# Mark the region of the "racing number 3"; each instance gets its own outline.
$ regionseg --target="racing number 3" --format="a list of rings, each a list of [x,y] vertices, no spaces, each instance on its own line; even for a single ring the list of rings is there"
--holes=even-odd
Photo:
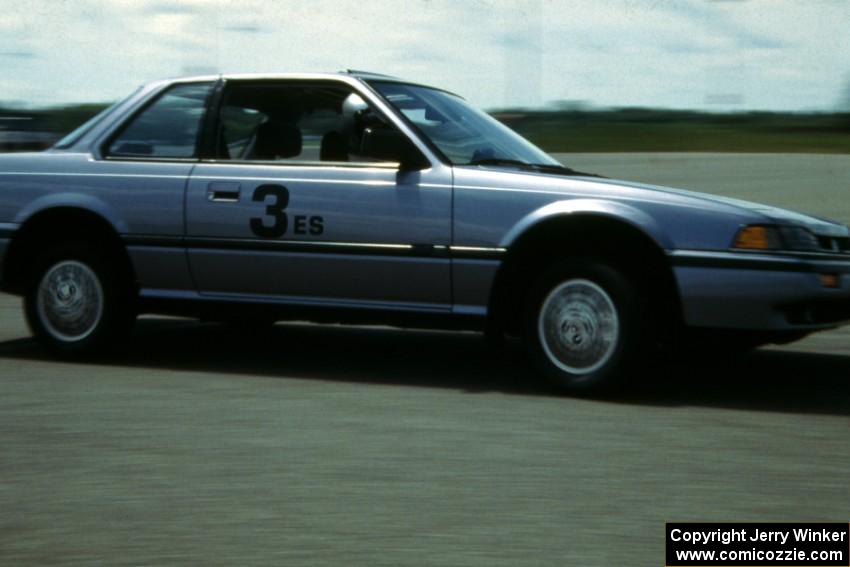
[[[273,224],[270,226],[265,226],[264,219],[255,217],[250,219],[250,227],[253,233],[262,238],[276,238],[284,235],[288,227],[288,220],[287,215],[284,211],[289,204],[290,196],[287,188],[279,185],[259,185],[253,193],[252,200],[256,202],[265,202],[267,197],[272,197],[272,201],[266,205],[265,214],[273,219]]]

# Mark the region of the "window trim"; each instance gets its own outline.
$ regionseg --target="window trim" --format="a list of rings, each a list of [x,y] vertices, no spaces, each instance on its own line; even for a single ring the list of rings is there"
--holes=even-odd
[[[98,157],[103,160],[125,162],[160,162],[197,163],[201,158],[201,142],[207,115],[210,109],[210,102],[213,94],[221,81],[204,80],[172,83],[154,94],[131,112],[112,129],[101,142],[97,144]],[[137,118],[171,91],[177,88],[194,85],[209,85],[210,89],[203,103],[203,111],[195,139],[194,156],[190,157],[142,156],[129,156],[111,155],[107,150],[112,144]]]
[[[199,133],[201,137],[198,148],[198,161],[203,161],[214,158],[217,150],[217,134],[220,123],[220,115],[227,81],[221,78],[215,85],[207,102],[207,106],[200,131]]]
[[[212,159],[202,159],[200,163],[217,165],[250,166],[262,167],[269,166],[277,167],[286,166],[294,167],[337,168],[372,169],[400,170],[400,162],[349,162],[327,161],[303,160],[234,160]]]

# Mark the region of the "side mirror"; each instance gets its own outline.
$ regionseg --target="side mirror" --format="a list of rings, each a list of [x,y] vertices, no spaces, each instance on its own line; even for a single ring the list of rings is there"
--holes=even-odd
[[[429,163],[417,148],[404,134],[397,130],[389,128],[366,128],[363,132],[361,146],[361,152],[370,157],[388,161],[399,162],[401,170],[420,170],[428,167]]]

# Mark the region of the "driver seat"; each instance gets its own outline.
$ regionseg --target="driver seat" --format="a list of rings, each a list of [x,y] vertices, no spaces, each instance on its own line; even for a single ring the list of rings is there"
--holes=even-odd
[[[259,125],[256,131],[252,147],[248,153],[248,159],[259,160],[273,160],[291,158],[300,155],[302,148],[302,134],[300,129],[294,124],[290,122],[284,122],[270,119]]]

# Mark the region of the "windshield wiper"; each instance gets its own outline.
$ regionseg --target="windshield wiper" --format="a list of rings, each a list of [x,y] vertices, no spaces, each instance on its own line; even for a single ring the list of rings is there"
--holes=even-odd
[[[499,165],[514,166],[524,170],[535,171],[546,173],[574,176],[582,176],[604,178],[604,176],[596,174],[577,171],[565,166],[553,164],[543,164],[531,163],[513,159],[501,158],[482,158],[470,161],[467,165]]]
[[[603,176],[598,174],[578,171],[562,165],[548,164],[529,164],[529,166],[540,172],[546,173],[559,174],[571,176],[582,176],[589,177],[606,178]]]
[[[521,167],[533,165],[530,163],[514,159],[496,158],[481,158],[472,160],[465,165],[511,165]]]

